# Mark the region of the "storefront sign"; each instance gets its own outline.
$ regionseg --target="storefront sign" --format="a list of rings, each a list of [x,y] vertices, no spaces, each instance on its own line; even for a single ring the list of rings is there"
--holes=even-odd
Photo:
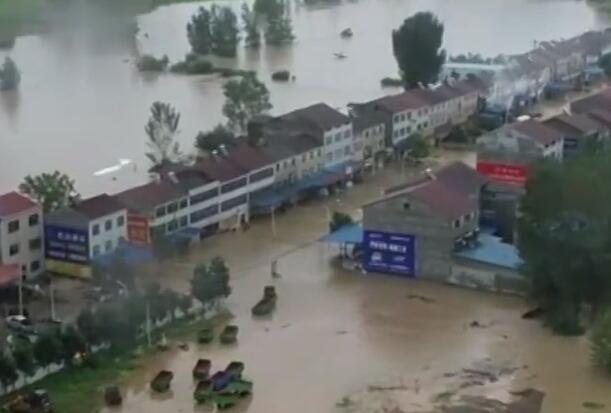
[[[46,259],[46,268],[49,272],[66,275],[79,278],[86,279],[92,279],[92,268],[88,265],[84,265],[71,262],[52,259]]]
[[[512,164],[506,164],[491,162],[477,161],[477,171],[482,174],[498,181],[503,182],[521,185],[525,184],[527,177],[527,169],[524,165]]]
[[[86,263],[89,259],[89,254],[88,231],[84,229],[71,228],[53,225],[45,225],[45,254],[47,258],[54,259],[76,263]]]
[[[364,249],[363,266],[367,271],[371,271],[396,273],[411,276],[415,276],[415,236],[406,234],[401,234],[364,230],[363,249]]]
[[[142,244],[147,244],[150,242],[149,231],[149,227],[148,218],[145,216],[137,214],[128,214],[127,221],[127,235],[130,242]]]

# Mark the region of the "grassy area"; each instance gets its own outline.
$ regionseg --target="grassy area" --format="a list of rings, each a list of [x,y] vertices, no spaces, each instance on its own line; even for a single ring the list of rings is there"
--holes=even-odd
[[[51,398],[55,411],[63,413],[82,413],[93,412],[104,403],[103,395],[106,384],[121,384],[128,376],[131,371],[146,363],[148,358],[158,350],[150,349],[137,351],[137,348],[144,349],[144,339],[131,350],[119,355],[106,352],[97,354],[98,368],[75,367],[50,375],[33,385],[33,387],[47,389]],[[168,339],[174,339],[193,340],[198,327],[205,322],[190,317],[185,319],[178,320],[163,328],[155,331],[155,335],[164,333]],[[219,323],[226,317],[220,316],[216,319],[207,322]]]

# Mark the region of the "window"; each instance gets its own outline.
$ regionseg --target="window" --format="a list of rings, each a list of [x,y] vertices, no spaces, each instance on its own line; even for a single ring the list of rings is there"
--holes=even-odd
[[[218,196],[218,187],[213,189],[191,196],[190,201],[191,205],[196,205],[194,204],[200,203]]]
[[[364,134],[365,138],[368,138],[369,136],[369,130],[366,130]]]
[[[106,220],[105,223],[105,230],[108,231],[112,229],[112,221],[110,220]]]
[[[180,218],[179,225],[182,228],[186,227],[188,224],[188,216],[184,216]]]
[[[172,203],[168,205],[167,206],[167,214],[174,213],[178,210],[178,206],[177,203]]]
[[[110,252],[112,249],[112,242],[111,240],[107,240],[105,243],[105,250],[106,252]]]
[[[126,241],[125,237],[121,236],[118,239],[118,245],[121,245],[125,243]]]
[[[276,171],[277,173],[280,169],[280,163],[276,164]]]
[[[404,202],[403,205],[403,209],[406,210],[410,210],[411,208],[411,204],[408,202]]]
[[[296,165],[296,158],[293,158],[291,161],[291,165],[294,166]]]
[[[266,178],[273,176],[274,172],[273,173],[273,168],[267,168],[265,169],[257,172],[250,175],[250,182],[257,182]]]
[[[335,136],[334,140],[335,142],[339,142],[342,138],[342,137],[341,133],[337,133]]]
[[[214,205],[213,205],[195,212],[190,215],[190,219],[191,223],[195,223],[214,215],[218,213],[218,205],[216,204]]]
[[[427,128],[429,124],[427,123],[429,122],[424,122],[423,127],[426,128]]]
[[[302,162],[306,162],[307,160],[307,154],[303,154],[302,157]]]
[[[184,209],[188,207],[188,200],[189,199],[185,198],[181,200],[180,199],[179,208],[180,209]]]
[[[28,220],[29,222],[29,226],[31,227],[35,226],[39,224],[39,215],[37,214],[34,214],[30,215]]]
[[[344,155],[346,156],[350,155],[351,151],[351,150],[350,146],[345,146],[344,151]]]
[[[310,160],[314,159],[315,153],[315,151],[311,151],[309,154],[309,156]]]
[[[12,256],[13,256],[19,253],[19,245],[18,243],[16,244],[11,244],[9,248],[9,255]]]
[[[400,131],[399,130],[395,130],[393,133],[393,135],[396,139],[397,138],[399,137],[399,133]]]
[[[333,154],[334,153],[330,152],[326,154],[326,162],[329,163],[333,161]]]
[[[98,235],[100,231],[99,224],[95,224],[94,226],[93,224],[92,231],[92,235]]]
[[[460,228],[460,223],[461,225],[460,219],[457,219],[453,221],[453,227],[456,228]]]
[[[406,129],[407,128],[401,128],[400,133],[401,136],[405,135]]]
[[[226,184],[221,187],[221,193],[226,193],[231,192],[244,186],[248,183],[246,178],[241,178],[230,182]]]
[[[9,233],[13,233],[19,230],[19,221],[17,220],[13,220],[15,221],[10,221],[8,224],[8,231]]]
[[[341,148],[340,148],[336,150],[334,154],[334,158],[337,159],[338,159],[342,158],[342,154],[343,152]]]
[[[226,211],[238,206],[246,203],[247,201],[247,196],[245,195],[241,195],[226,201],[221,204],[221,211]]]
[[[164,216],[166,213],[166,208],[164,207],[158,207],[156,210],[155,214],[157,218]]]
[[[465,215],[465,222],[467,222],[471,221],[474,215],[474,213],[469,213]]]
[[[100,253],[100,246],[98,245],[94,245],[96,246],[93,246],[92,254],[94,257],[99,255]]]
[[[167,224],[167,232],[173,232],[177,230],[178,226],[178,221],[175,219],[174,219]]]
[[[327,136],[325,140],[325,144],[327,145],[331,145],[333,142],[333,137],[331,136]]]
[[[322,156],[322,149],[318,149],[317,154],[319,157]]]
[[[118,217],[117,218],[117,227],[121,227],[124,226],[125,220],[124,216],[120,216]]]
[[[35,272],[39,270],[40,268],[40,261],[36,260],[30,263],[30,270],[31,272]]]
[[[351,132],[350,130],[346,130],[344,133],[344,138],[350,138],[351,136]]]
[[[36,238],[29,241],[29,247],[31,251],[35,251],[40,250],[42,245],[42,241],[40,237],[38,238]]]

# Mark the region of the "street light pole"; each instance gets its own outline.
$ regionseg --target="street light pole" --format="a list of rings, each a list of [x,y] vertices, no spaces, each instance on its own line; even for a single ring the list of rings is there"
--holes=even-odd
[[[19,306],[18,311],[19,309],[19,313],[22,317],[24,315],[23,300],[23,274],[20,274],[18,286],[18,298]]]
[[[51,320],[54,321],[56,320],[55,305],[54,292],[53,283],[53,279],[51,276],[50,280],[49,289],[50,300],[51,312]]]

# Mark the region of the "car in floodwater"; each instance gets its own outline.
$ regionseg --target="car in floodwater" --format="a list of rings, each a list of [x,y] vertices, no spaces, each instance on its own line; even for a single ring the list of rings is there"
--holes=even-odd
[[[35,326],[27,316],[23,315],[12,315],[5,318],[5,321],[8,328],[16,332],[30,334],[36,334]]]

